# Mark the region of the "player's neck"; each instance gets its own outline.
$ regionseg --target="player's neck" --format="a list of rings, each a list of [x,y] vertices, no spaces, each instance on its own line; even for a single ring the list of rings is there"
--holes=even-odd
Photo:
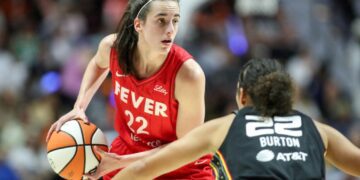
[[[155,73],[160,69],[166,58],[166,54],[161,54],[153,51],[149,48],[145,46],[139,45],[142,43],[139,43],[135,51],[134,67],[135,67],[136,72],[136,76],[139,78],[145,78],[149,77]]]

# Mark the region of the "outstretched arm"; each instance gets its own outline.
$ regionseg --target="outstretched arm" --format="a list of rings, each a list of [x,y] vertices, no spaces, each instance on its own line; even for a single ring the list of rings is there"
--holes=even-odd
[[[100,179],[99,178],[115,170],[125,167],[134,162],[150,155],[155,153],[165,146],[165,145],[154,149],[142,152],[132,154],[124,155],[118,155],[115,153],[111,153],[103,151],[99,148],[95,148],[95,150],[101,157],[101,161],[97,168],[95,172],[88,174],[84,175],[89,179],[94,180]]]
[[[360,149],[353,144],[344,136],[339,132],[330,126],[326,125],[316,122],[316,125],[319,130],[324,142],[326,149],[326,154],[325,158],[332,164],[343,171],[351,175],[360,176]]]
[[[134,180],[151,179],[176,169],[195,160],[208,153],[215,152],[221,145],[224,140],[232,122],[235,116],[232,114],[206,123],[190,132],[183,137],[165,147],[158,152],[150,156],[135,162],[124,169],[115,176],[114,179],[132,179]]]

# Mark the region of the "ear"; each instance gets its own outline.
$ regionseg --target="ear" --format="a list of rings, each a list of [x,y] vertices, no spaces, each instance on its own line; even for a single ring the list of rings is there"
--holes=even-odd
[[[244,106],[247,102],[247,94],[242,87],[241,89],[240,87],[240,98],[239,96],[240,100],[240,103]]]
[[[238,88],[238,90],[237,94],[236,99],[239,109],[240,109],[244,106],[246,105],[247,101],[247,95],[243,88]]]
[[[135,18],[134,23],[134,28],[136,32],[142,31],[141,30],[141,20],[139,18]]]

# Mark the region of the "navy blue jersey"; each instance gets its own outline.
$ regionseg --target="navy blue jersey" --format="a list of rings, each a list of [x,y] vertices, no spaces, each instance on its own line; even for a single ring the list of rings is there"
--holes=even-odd
[[[213,160],[212,166],[217,168],[213,169],[217,175],[218,179],[282,179],[286,180],[325,179],[325,170],[324,155],[325,149],[320,135],[311,118],[297,111],[293,111],[290,115],[286,116],[262,117],[251,107],[246,107],[237,112],[236,116],[222,145]]]

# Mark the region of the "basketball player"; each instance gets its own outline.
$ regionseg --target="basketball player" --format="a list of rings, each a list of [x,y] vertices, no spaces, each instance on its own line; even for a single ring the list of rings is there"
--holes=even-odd
[[[82,119],[87,122],[85,111],[93,95],[110,71],[112,75],[113,90],[116,98],[116,111],[115,129],[121,134],[112,142],[109,152],[117,157],[117,161],[109,163],[104,162],[97,173],[98,177],[107,174],[103,179],[109,179],[121,168],[136,160],[158,151],[162,146],[182,137],[191,130],[204,122],[205,109],[204,105],[205,77],[201,67],[194,61],[189,53],[173,43],[177,33],[180,16],[179,11],[179,0],[129,0],[126,11],[120,22],[117,34],[107,36],[100,43],[99,48],[96,54],[89,63],[86,69],[79,94],[73,110],[63,116],[50,127],[47,140],[53,131],[58,131],[64,122],[73,119]],[[213,174],[210,165],[211,156],[207,155],[200,159],[201,163],[193,162],[173,172],[162,176],[161,179],[213,179]]]
[[[213,120],[195,129],[184,137],[172,143],[153,155],[145,158],[130,165],[114,177],[114,179],[151,179],[181,166],[200,157],[201,155],[219,150],[215,165],[222,165],[222,169],[214,169],[219,179],[321,179],[325,179],[325,159],[346,173],[356,176],[360,176],[360,150],[336,130],[326,125],[314,121],[306,115],[292,109],[293,88],[291,80],[288,75],[277,61],[262,59],[249,61],[242,69],[240,73],[236,98],[240,110],[235,113]],[[103,157],[106,153],[101,153]]]

